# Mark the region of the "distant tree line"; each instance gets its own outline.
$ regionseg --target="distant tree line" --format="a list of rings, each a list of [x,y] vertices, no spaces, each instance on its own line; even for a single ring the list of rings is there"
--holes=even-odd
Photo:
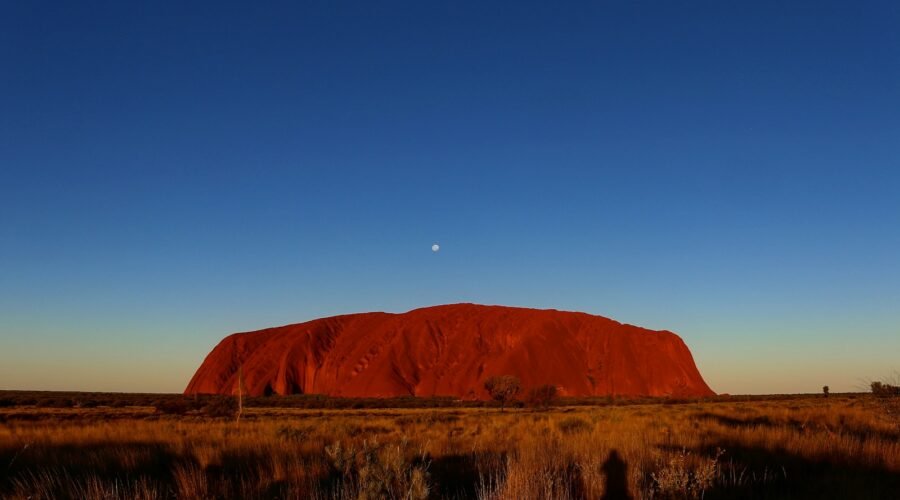
[[[872,381],[871,384],[871,392],[875,395],[881,397],[885,397],[900,396],[900,386],[890,384],[878,381]]]

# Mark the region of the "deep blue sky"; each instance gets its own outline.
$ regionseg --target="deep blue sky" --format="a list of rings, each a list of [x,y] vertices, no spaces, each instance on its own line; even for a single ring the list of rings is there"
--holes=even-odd
[[[591,2],[571,5],[485,2],[273,2],[254,7],[226,2],[28,2],[4,2],[0,17],[0,389],[180,391],[207,352],[227,333],[358,311],[396,311],[440,303],[473,302],[580,310],[682,334],[714,391],[764,393],[850,390],[900,367],[900,11],[897,2]]]

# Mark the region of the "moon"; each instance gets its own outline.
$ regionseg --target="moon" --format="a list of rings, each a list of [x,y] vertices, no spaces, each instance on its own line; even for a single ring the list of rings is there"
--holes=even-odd
[[[440,250],[440,246],[438,244],[434,244],[431,246],[431,250],[434,252],[438,252]]]

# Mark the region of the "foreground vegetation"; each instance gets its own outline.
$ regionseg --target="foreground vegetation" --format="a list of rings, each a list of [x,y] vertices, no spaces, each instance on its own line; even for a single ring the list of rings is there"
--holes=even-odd
[[[769,398],[719,398],[702,401],[568,401],[581,404],[544,409],[487,407],[450,400],[408,402],[408,406],[435,406],[424,408],[328,408],[324,402],[319,409],[266,406],[266,400],[283,405],[292,398],[264,398],[248,401],[240,421],[214,416],[230,407],[213,399],[178,405],[179,397],[111,395],[63,395],[0,393],[0,415],[0,498],[308,498],[377,499],[471,498],[494,499],[665,498],[893,498],[900,489],[900,429],[896,415],[896,398],[867,395],[842,395]],[[56,404],[41,403],[42,398],[69,402]]]

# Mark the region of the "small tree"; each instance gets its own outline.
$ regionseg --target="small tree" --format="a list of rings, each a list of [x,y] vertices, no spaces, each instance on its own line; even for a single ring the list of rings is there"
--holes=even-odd
[[[521,390],[521,382],[517,377],[509,375],[495,376],[486,379],[484,386],[493,399],[501,404],[501,411],[505,411],[505,406],[507,402],[515,398]]]
[[[823,386],[822,390],[823,390],[824,397],[827,398],[829,395],[829,386],[825,385],[827,386]]]
[[[558,391],[556,385],[548,384],[533,388],[528,392],[527,401],[530,406],[536,407],[547,408],[551,405],[558,395]]]

